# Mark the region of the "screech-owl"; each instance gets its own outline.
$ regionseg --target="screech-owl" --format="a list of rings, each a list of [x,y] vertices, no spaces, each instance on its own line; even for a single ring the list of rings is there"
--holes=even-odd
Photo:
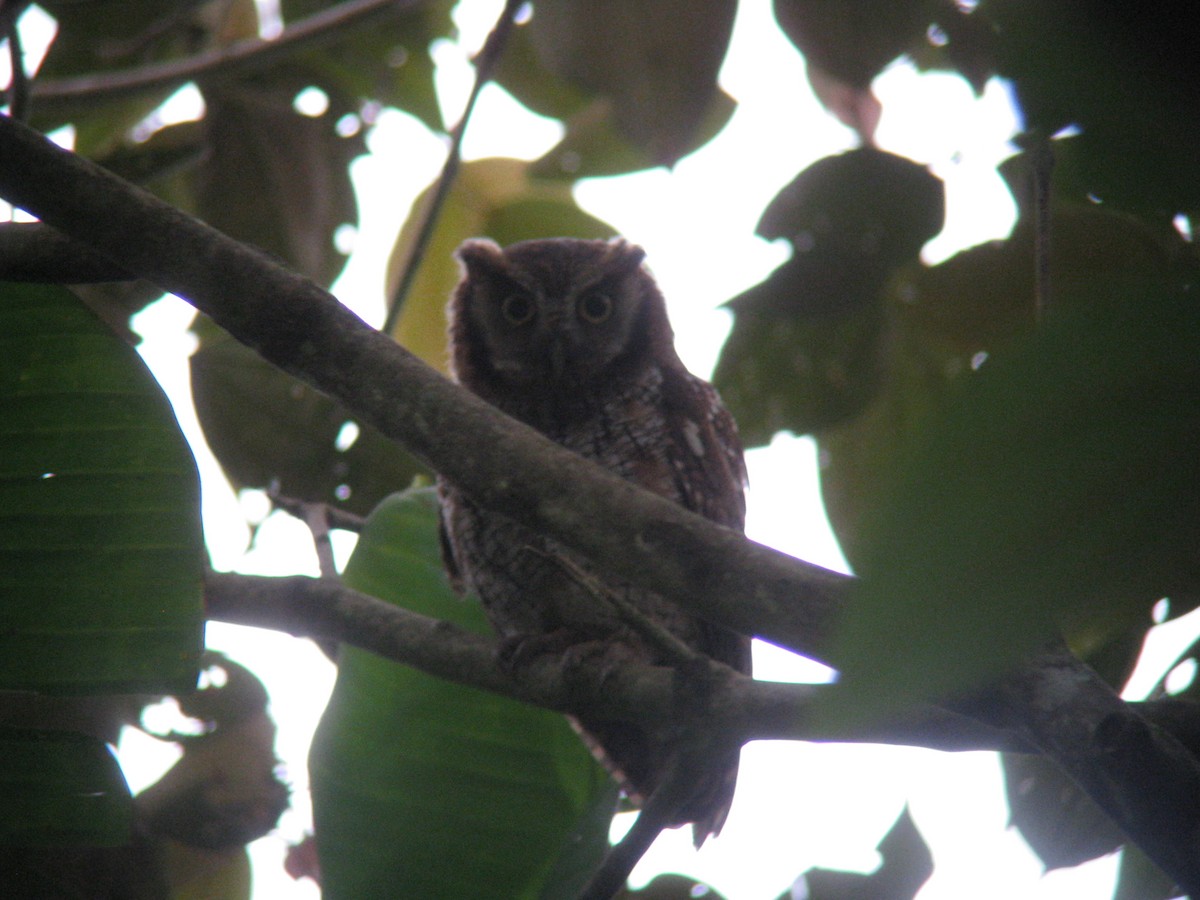
[[[723,525],[743,529],[745,466],[734,422],[711,386],[688,372],[677,355],[662,293],[642,263],[645,251],[623,241],[549,239],[522,242],[502,249],[490,240],[469,240],[457,250],[464,274],[448,306],[451,372],[461,384],[509,415],[627,479]],[[688,645],[740,671],[750,673],[749,639],[697,619],[669,600],[600,571],[587,559],[503,516],[479,508],[451,485],[442,481],[442,530],[448,570],[455,584],[478,595],[496,632],[510,645],[541,640],[559,646],[597,642],[651,664],[671,664],[623,621],[603,592],[613,592]],[[635,801],[650,796],[673,762],[672,739],[627,722],[597,721],[583,715],[578,725]],[[732,797],[740,752],[734,747],[697,773],[694,788],[669,825],[692,823],[696,845],[722,828]]]

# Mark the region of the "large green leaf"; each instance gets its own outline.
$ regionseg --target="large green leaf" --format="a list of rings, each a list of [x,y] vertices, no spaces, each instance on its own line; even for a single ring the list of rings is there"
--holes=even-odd
[[[1029,334],[1035,326],[1034,279],[1035,234],[1031,221],[1021,220],[1008,240],[973,247],[934,267],[911,264],[896,271],[883,292],[883,333],[876,344],[881,358],[858,357],[878,367],[879,392],[855,417],[820,427],[816,435],[823,459],[821,482],[826,509],[847,558],[857,566],[862,521],[875,508],[898,451],[923,427],[929,414],[980,361]],[[1187,247],[1176,234],[1156,231],[1130,216],[1107,211],[1092,204],[1065,202],[1054,205],[1050,225],[1049,275],[1056,307],[1089,301],[1088,285],[1132,276],[1151,278],[1171,267]],[[834,386],[854,385],[853,380],[842,374]],[[852,370],[846,362],[843,370],[863,375],[862,363]],[[836,352],[838,343],[815,344]]]
[[[4,799],[4,815],[0,817],[0,845],[63,845],[116,846],[127,842],[133,818],[132,799],[122,773],[108,746],[98,738],[62,732],[37,732],[0,728],[0,790]]]
[[[401,109],[417,117],[432,130],[439,131],[444,127],[434,85],[434,65],[429,48],[438,38],[450,38],[454,30],[450,13],[454,5],[453,0],[420,3],[381,21],[373,17],[366,26],[343,29],[316,49],[300,51],[294,58],[312,75],[314,84],[326,90],[332,89],[358,99],[358,108],[367,102]],[[329,5],[323,0],[282,0],[281,7],[286,20],[293,25],[299,18],[318,12]]]
[[[523,898],[574,896],[604,851],[615,789],[562,716],[439,680],[352,648],[343,648],[334,692],[316,735],[310,760],[316,826],[325,894],[331,898],[414,897],[431,898],[490,897]],[[387,499],[371,516],[345,573],[349,585],[415,610],[479,630],[487,628],[477,603],[454,596],[441,570],[436,524],[436,499],[429,489]]]
[[[1155,597],[1194,590],[1200,575],[1200,453],[1200,354],[1200,313],[1190,292],[1161,279],[1094,284],[1083,301],[1065,304],[1038,334],[1018,348],[996,354],[900,453],[898,476],[863,525],[859,570],[864,580],[845,616],[835,657],[843,676],[825,706],[830,717],[851,718],[896,708],[898,703],[964,691],[1035,649],[1058,629],[1094,634],[1098,628],[1116,633],[1143,617]]]
[[[195,465],[166,399],[134,351],[105,328],[75,297],[61,287],[3,284],[0,293],[0,686],[79,691],[108,690],[185,691],[193,688],[202,640],[201,575],[203,552],[199,512],[199,485]]]

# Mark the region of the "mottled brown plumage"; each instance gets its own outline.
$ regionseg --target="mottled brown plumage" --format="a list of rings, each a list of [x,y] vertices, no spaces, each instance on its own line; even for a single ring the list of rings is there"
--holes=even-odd
[[[662,295],[642,263],[644,251],[623,241],[551,240],[521,242],[503,250],[490,241],[468,241],[457,251],[465,272],[449,306],[451,371],[462,384],[498,408],[623,477],[726,526],[740,530],[743,526],[745,469],[734,423],[710,385],[690,374],[677,357]],[[749,640],[695,618],[671,601],[601,571],[583,557],[505,517],[479,508],[451,485],[443,482],[443,534],[451,578],[478,595],[496,631],[511,646],[582,645],[656,664],[673,663],[626,623],[605,595],[616,594],[687,645],[744,673],[750,670]],[[583,715],[579,723],[630,794],[638,801],[652,793],[676,758],[671,734]],[[696,771],[695,785],[670,824],[693,823],[697,844],[720,829],[727,814],[736,776],[739,752],[733,748]]]

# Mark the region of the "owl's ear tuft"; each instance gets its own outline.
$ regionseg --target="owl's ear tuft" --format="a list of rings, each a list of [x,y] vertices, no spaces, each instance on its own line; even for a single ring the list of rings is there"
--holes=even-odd
[[[631,273],[640,266],[646,255],[644,249],[621,238],[616,238],[609,241],[607,256],[605,262],[608,269],[623,275]]]
[[[496,242],[486,238],[475,238],[463,242],[454,253],[467,272],[473,274],[482,274],[502,271],[506,268],[503,250]]]

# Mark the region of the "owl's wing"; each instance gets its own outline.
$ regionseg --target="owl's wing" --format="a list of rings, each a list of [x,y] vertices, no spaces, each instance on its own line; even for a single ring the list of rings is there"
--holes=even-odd
[[[717,523],[741,532],[744,526],[747,475],[742,447],[734,419],[710,384],[684,371],[685,380],[672,387],[664,386],[672,394],[666,408],[677,411],[678,420],[671,423],[672,451],[670,455],[682,505]],[[701,623],[704,651],[713,658],[745,674],[751,673],[750,639],[726,628],[708,623]]]
[[[672,445],[669,457],[674,470],[679,502],[687,508],[717,523],[739,531],[743,531],[745,514],[744,490],[747,478],[742,447],[734,420],[710,384],[684,371],[680,384],[664,384],[670,419],[669,428]]]
[[[465,593],[465,577],[457,559],[448,519],[453,513],[452,507],[461,502],[461,496],[439,477],[438,484],[439,513],[438,526],[439,545],[444,568],[452,588],[458,593]]]

